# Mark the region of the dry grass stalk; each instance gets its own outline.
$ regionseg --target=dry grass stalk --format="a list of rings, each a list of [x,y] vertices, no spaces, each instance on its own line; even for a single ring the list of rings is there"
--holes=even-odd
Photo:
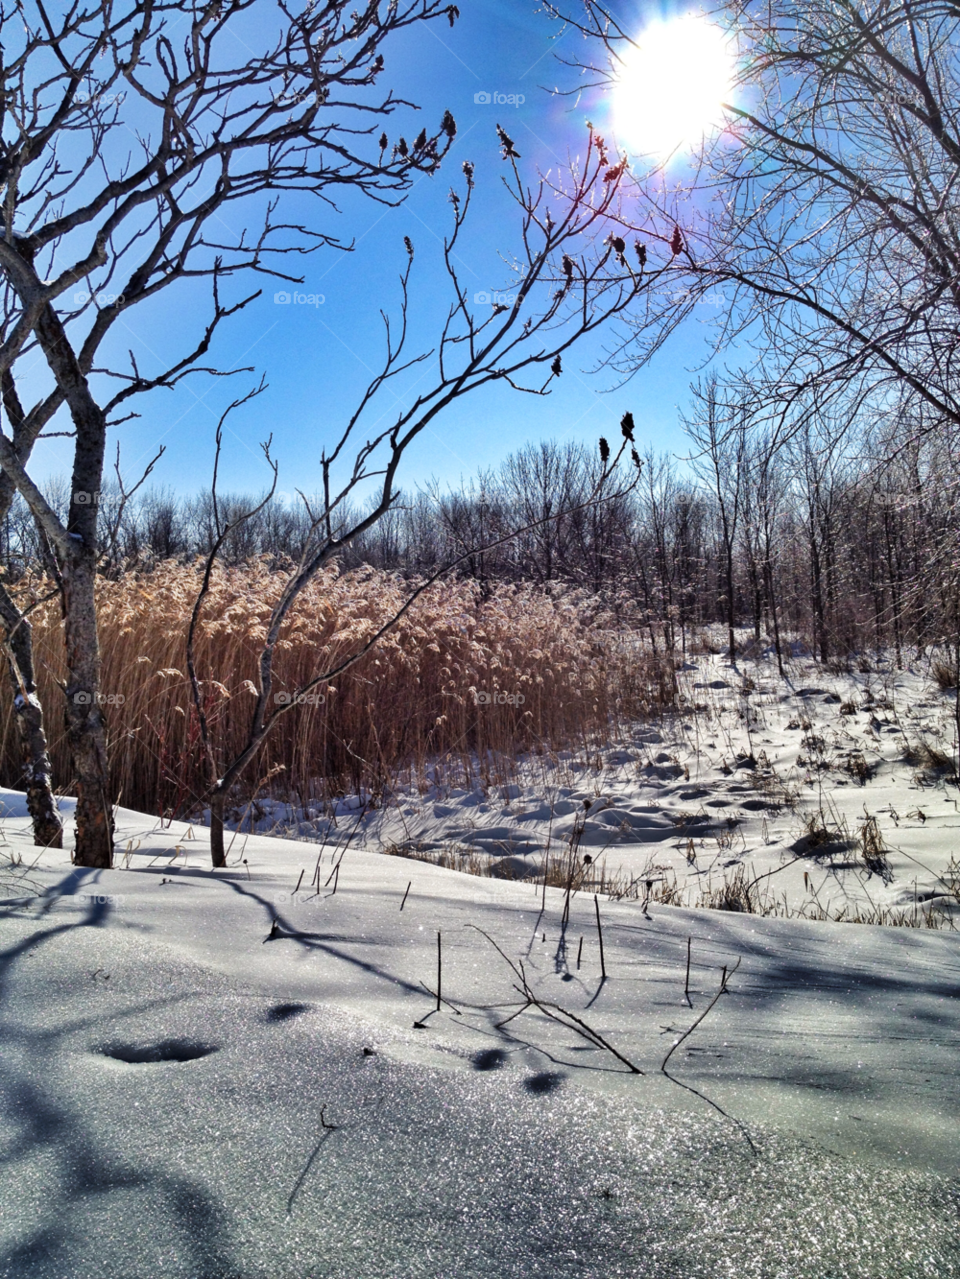
[[[936,657],[931,664],[931,675],[941,690],[946,691],[953,691],[957,685],[957,669],[955,663],[941,657]]]
[[[858,751],[851,751],[845,758],[841,766],[843,770],[859,782],[860,786],[865,786],[867,781],[871,778],[874,770],[868,763],[862,752]]]
[[[917,765],[922,769],[929,772],[939,772],[952,769],[953,761],[949,753],[936,744],[922,738],[915,743],[909,744],[903,756],[907,762]]]
[[[858,829],[857,842],[860,853],[868,869],[875,873],[882,874],[887,871],[887,848],[876,817],[871,815],[866,815],[864,821]]]
[[[801,818],[803,830],[801,838],[806,851],[835,844],[843,838],[844,832],[830,829],[826,824],[823,813],[818,810],[804,815]]]
[[[606,864],[572,858],[569,849],[554,853],[547,852],[543,859],[497,856],[468,844],[454,843],[432,848],[413,842],[388,844],[382,850],[386,855],[402,857],[481,877],[539,882],[564,891],[565,896],[584,891],[601,893],[616,900],[640,896],[636,883],[626,883],[621,876],[609,874]]]
[[[485,600],[474,582],[447,580],[427,590],[390,634],[360,664],[282,720],[250,775],[248,796],[272,769],[283,770],[273,789],[303,804],[354,791],[378,799],[405,770],[422,779],[429,763],[435,782],[462,781],[480,769],[481,780],[500,781],[501,763],[522,751],[605,740],[620,720],[647,716],[674,702],[674,670],[578,596],[549,597],[531,587],[499,587]],[[199,566],[165,562],[153,571],[98,583],[99,626],[114,795],[131,807],[158,814],[193,814],[204,788],[197,727],[185,670],[185,628],[198,586]],[[236,569],[216,567],[196,647],[208,712],[227,757],[245,737],[265,622],[283,581],[264,560]],[[281,697],[356,648],[400,605],[409,588],[397,575],[367,569],[339,576],[331,567],[305,591],[280,641],[276,667]],[[60,711],[64,669],[61,619],[52,599],[32,613],[42,703],[48,708],[55,785],[69,792],[71,776]],[[0,740],[5,784],[17,785],[15,730],[7,688],[0,689]],[[40,597],[46,584],[38,581],[20,585]]]
[[[864,925],[952,930],[956,927],[951,914],[935,902],[921,903],[908,907],[845,904],[837,908],[821,902],[814,893],[798,907],[791,906],[784,891],[777,892],[769,885],[758,887],[758,879],[749,879],[742,865],[725,874],[720,884],[709,883],[703,887],[681,885],[672,871],[649,879],[643,874],[631,878],[620,872],[611,874],[601,865],[594,880],[582,880],[579,888],[604,894],[610,901],[628,900],[690,909],[719,910],[779,918],[799,918],[824,922],[844,922]],[[529,876],[516,875],[509,864],[467,846],[453,845],[437,850],[393,845],[383,850],[389,854],[403,856],[482,877],[539,879],[543,865],[531,863]],[[568,887],[569,865],[565,854],[548,860],[549,886],[561,889]],[[960,903],[960,862],[953,863],[944,882],[949,894]]]

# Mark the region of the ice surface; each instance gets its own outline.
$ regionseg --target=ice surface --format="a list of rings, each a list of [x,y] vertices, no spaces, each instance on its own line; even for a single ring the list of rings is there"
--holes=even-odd
[[[472,1068],[449,1071],[395,1060],[382,1029],[320,1003],[293,1019],[271,1019],[272,1001],[239,982],[216,976],[128,933],[86,926],[43,939],[44,931],[20,920],[5,927],[8,967],[4,1035],[3,1274],[14,1276],[339,1276],[373,1279],[390,1276],[708,1276],[945,1275],[957,1273],[958,1256],[950,1247],[956,1196],[934,1177],[849,1161],[808,1142],[767,1134],[758,1160],[722,1117],[650,1106],[640,1080],[632,1097],[602,1100],[567,1084],[567,1069],[535,1072],[509,1061],[492,1071],[477,1053]],[[219,1051],[194,1062],[124,1065],[101,1055],[106,1029],[145,1044],[172,1033],[216,1043]],[[563,1079],[559,1089],[541,1086],[550,1076]]]
[[[0,1276],[123,1279],[165,1275],[205,1279],[480,1279],[647,1279],[872,1279],[960,1275],[957,1063],[960,968],[955,935],[685,911],[600,900],[608,981],[601,982],[593,897],[577,895],[562,930],[563,893],[526,884],[478,878],[350,848],[336,888],[293,890],[302,868],[308,884],[319,854],[322,885],[331,871],[333,850],[255,835],[235,845],[227,872],[210,872],[206,844],[121,808],[117,828],[130,868],[98,873],[71,868],[68,853],[45,852],[34,869],[25,816],[3,821],[6,852],[25,859],[0,910]],[[520,1005],[515,974],[479,929],[523,970],[536,997],[573,1011],[645,1073],[636,1076],[612,1055],[530,1009],[497,1029]],[[658,1072],[665,1053],[715,996],[723,969],[741,960],[729,992],[670,1060],[674,1083]],[[687,938],[692,939],[691,1010],[682,999]],[[442,1012],[435,1010],[437,930],[443,957]],[[23,799],[5,792],[8,812]]]

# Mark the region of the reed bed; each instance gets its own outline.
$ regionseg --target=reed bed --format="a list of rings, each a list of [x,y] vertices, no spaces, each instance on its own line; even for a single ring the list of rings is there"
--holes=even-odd
[[[531,881],[566,890],[568,895],[599,893],[614,901],[634,901],[645,908],[651,904],[749,914],[764,917],[850,923],[878,926],[957,931],[953,915],[960,900],[960,870],[951,866],[952,879],[943,881],[948,891],[937,901],[917,901],[911,906],[860,904],[824,905],[813,895],[796,906],[789,904],[786,892],[777,892],[768,886],[758,890],[742,865],[724,874],[721,882],[704,888],[679,881],[675,873],[629,875],[622,870],[610,873],[604,862],[587,866],[577,859],[575,849],[561,851],[521,866],[522,859],[498,858],[467,845],[453,844],[440,848],[424,848],[415,844],[391,845],[383,849],[386,854],[416,860],[480,877]]]
[[[438,582],[423,593],[391,632],[351,670],[316,691],[317,701],[296,706],[283,716],[233,798],[242,804],[269,776],[268,793],[307,805],[348,793],[363,793],[377,802],[392,785],[414,780],[453,784],[502,780],[517,753],[607,741],[623,721],[658,713],[675,701],[674,665],[650,652],[636,634],[617,630],[611,618],[582,594],[549,595],[530,586],[499,586],[486,598],[474,581]],[[197,815],[204,787],[199,732],[186,674],[185,636],[200,577],[200,566],[167,562],[150,571],[98,583],[99,628],[113,795],[127,806],[159,815]],[[243,744],[254,699],[258,657],[269,612],[285,580],[264,560],[240,568],[217,567],[199,628],[197,659],[205,704],[222,760],[230,758]],[[286,694],[352,653],[403,603],[411,584],[388,572],[366,569],[340,575],[334,567],[304,591],[281,637],[275,660],[275,694]],[[71,774],[61,720],[63,665],[62,625],[55,599],[32,612],[40,696],[47,713],[55,786],[70,794]],[[9,687],[2,681],[0,708],[3,782],[15,788],[21,779]],[[20,583],[20,599],[45,594],[46,582]]]
[[[935,900],[916,901],[910,906],[846,902],[835,906],[829,900],[825,905],[811,888],[807,897],[798,905],[791,905],[785,891],[777,891],[768,884],[758,889],[758,879],[741,864],[732,871],[725,871],[721,883],[708,882],[706,887],[679,882],[674,871],[645,882],[639,878],[612,884],[608,894],[615,900],[639,900],[691,909],[725,911],[767,917],[894,927],[957,931],[953,916],[960,901],[960,883],[955,876],[952,883],[943,882],[948,891]]]

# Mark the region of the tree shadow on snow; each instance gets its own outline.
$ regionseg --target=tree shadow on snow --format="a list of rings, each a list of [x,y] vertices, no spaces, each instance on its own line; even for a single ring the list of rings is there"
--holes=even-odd
[[[133,1162],[111,1150],[109,1140],[97,1132],[95,1121],[73,1101],[57,1095],[50,1068],[51,1057],[64,1037],[99,1019],[73,1018],[52,1028],[29,1024],[16,997],[16,978],[25,960],[78,930],[105,925],[112,907],[108,896],[98,895],[77,918],[39,927],[0,952],[0,1101],[11,1131],[0,1154],[0,1171],[8,1182],[6,1193],[8,1208],[21,1180],[42,1176],[42,1196],[31,1196],[47,1204],[42,1216],[27,1213],[15,1237],[9,1225],[0,1252],[0,1273],[57,1278],[83,1267],[109,1267],[111,1259],[102,1252],[106,1239],[103,1212],[119,1212],[119,1221],[127,1226],[116,1246],[122,1250],[137,1236],[141,1212],[148,1221],[162,1220],[171,1231],[150,1244],[157,1256],[173,1247],[195,1279],[228,1279],[241,1273],[232,1260],[221,1207],[207,1189],[187,1177],[150,1164],[147,1158]],[[39,917],[46,917],[58,900],[74,894],[89,882],[89,872],[77,870],[64,877],[39,903]],[[112,1017],[178,1000],[174,997],[118,1011]],[[132,1259],[139,1273],[148,1259],[141,1254]],[[24,915],[13,910],[0,912],[0,918]],[[110,1087],[107,1079],[97,1087]]]

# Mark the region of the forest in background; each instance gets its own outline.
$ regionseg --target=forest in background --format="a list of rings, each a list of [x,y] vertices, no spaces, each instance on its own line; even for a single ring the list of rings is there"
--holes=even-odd
[[[368,640],[418,585],[456,559],[458,567],[428,588],[376,648],[342,676],[307,695],[270,740],[236,800],[241,806],[262,786],[305,807],[349,790],[382,798],[401,774],[458,781],[498,777],[517,752],[606,742],[622,723],[674,706],[676,664],[706,645],[739,656],[775,652],[782,665],[801,650],[836,668],[869,665],[883,652],[900,665],[932,645],[957,644],[957,462],[944,432],[921,432],[914,424],[863,435],[804,422],[779,441],[722,402],[712,383],[697,400],[703,416],[688,423],[690,454],[683,460],[647,452],[636,483],[592,500],[604,463],[578,443],[545,442],[525,448],[459,490],[421,489],[397,503],[304,592],[284,633],[277,658],[278,699]],[[111,730],[111,785],[130,805],[161,815],[201,813],[204,759],[186,671],[187,623],[217,529],[210,493],[188,498],[154,488],[123,499],[105,492],[99,507],[101,570],[98,594],[104,689]],[[271,500],[235,527],[222,546],[200,630],[197,661],[217,677],[205,683],[206,711],[219,740],[235,751],[243,744],[263,633],[289,567],[302,553],[311,528],[305,507]],[[32,614],[41,699],[53,699],[63,678],[61,623],[35,521],[16,503],[2,531],[6,578],[37,604]],[[8,693],[2,689],[3,785],[17,785],[16,723]],[[69,785],[70,762],[66,736],[54,730],[50,746],[55,785]],[[247,494],[218,497],[220,527],[259,504]],[[46,495],[54,507],[66,500],[66,486],[53,484]]]
[[[648,450],[638,484],[589,502],[603,471],[601,460],[580,443],[548,441],[526,447],[458,490],[421,489],[407,495],[337,558],[340,573],[369,566],[414,582],[463,557],[454,572],[488,596],[504,584],[524,584],[556,597],[572,587],[625,627],[642,631],[654,651],[684,653],[690,632],[715,624],[749,631],[784,657],[798,641],[822,661],[844,661],[889,647],[901,664],[905,648],[957,641],[958,491],[960,463],[948,432],[919,430],[913,421],[858,431],[837,423],[803,422],[778,439],[770,428],[719,404],[716,385],[704,389],[701,420],[689,423],[690,453],[682,460]],[[163,489],[146,490],[125,501],[106,488],[100,503],[101,571],[107,579],[152,572],[167,561],[186,564],[209,554],[217,536],[211,493],[185,497]],[[312,525],[304,505],[274,500],[235,527],[222,546],[222,561],[234,567],[260,560],[279,569],[301,557]],[[9,581],[45,568],[45,550],[29,510],[18,500],[2,528],[0,557]],[[229,523],[263,498],[239,494],[218,497],[221,520]],[[68,503],[69,485],[62,481],[46,488],[53,509]],[[347,509],[340,517],[348,527],[361,512]]]

